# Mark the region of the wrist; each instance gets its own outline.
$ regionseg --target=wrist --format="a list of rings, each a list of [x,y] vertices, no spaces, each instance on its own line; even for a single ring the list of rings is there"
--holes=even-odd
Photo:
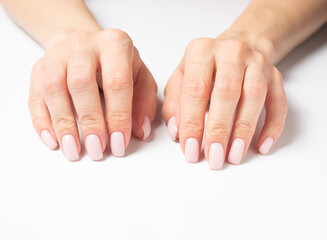
[[[270,62],[274,63],[275,59],[275,47],[273,41],[272,41],[267,37],[259,33],[255,33],[247,31],[241,31],[232,29],[228,29],[223,33],[219,36],[218,35],[217,39],[236,39],[240,40],[244,42],[251,48],[257,51],[262,53]]]

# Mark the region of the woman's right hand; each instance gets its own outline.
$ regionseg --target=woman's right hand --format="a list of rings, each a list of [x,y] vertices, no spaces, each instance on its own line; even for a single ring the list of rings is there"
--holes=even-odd
[[[73,161],[78,160],[81,149],[81,144],[74,111],[75,109],[86,149],[91,159],[98,160],[103,159],[103,152],[106,146],[106,131],[108,131],[112,155],[119,157],[124,156],[126,147],[129,143],[132,131],[135,136],[142,139],[148,138],[151,130],[151,121],[155,118],[156,108],[156,100],[157,86],[151,74],[141,59],[130,37],[125,33],[116,29],[110,29],[97,32],[78,32],[71,34],[64,40],[54,44],[34,66],[31,77],[29,101],[29,108],[34,128],[47,146],[51,149],[57,148],[58,143],[68,160]],[[102,108],[99,93],[99,86],[103,90],[105,102],[105,114]],[[97,78],[97,73],[101,73],[101,78]]]

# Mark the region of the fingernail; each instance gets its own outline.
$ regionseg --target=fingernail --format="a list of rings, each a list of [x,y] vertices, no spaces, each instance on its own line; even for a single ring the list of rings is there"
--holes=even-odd
[[[209,165],[212,170],[217,170],[222,169],[224,161],[224,150],[222,144],[218,143],[213,143],[210,145],[209,154]]]
[[[199,155],[199,144],[197,139],[195,138],[189,138],[186,140],[185,147],[185,155],[186,161],[190,163],[194,163],[198,161]]]
[[[147,139],[149,136],[151,132],[151,122],[148,116],[145,116],[143,121],[142,128],[144,134],[143,136],[143,140]]]
[[[124,136],[122,132],[113,132],[111,135],[110,139],[111,149],[112,154],[117,157],[123,157],[125,154],[125,143]]]
[[[54,150],[58,145],[58,144],[53,138],[51,134],[48,130],[43,130],[41,133],[41,137],[44,143],[50,150]]]
[[[245,143],[243,139],[239,138],[236,138],[233,142],[231,148],[230,147],[229,158],[229,162],[236,165],[241,163],[241,162],[245,147]]]
[[[273,144],[273,138],[271,137],[266,137],[264,141],[261,145],[259,149],[259,152],[264,155],[268,154],[268,153],[270,150]]]
[[[75,161],[79,159],[79,154],[75,138],[71,135],[69,134],[67,134],[63,136],[62,141],[63,150],[66,157],[69,161]]]
[[[176,120],[174,116],[170,118],[167,125],[169,134],[172,140],[176,141],[176,138],[178,130]]]
[[[86,149],[90,158],[95,161],[100,160],[103,158],[103,153],[100,139],[99,138],[96,134],[91,134],[87,136],[85,141],[86,145]]]

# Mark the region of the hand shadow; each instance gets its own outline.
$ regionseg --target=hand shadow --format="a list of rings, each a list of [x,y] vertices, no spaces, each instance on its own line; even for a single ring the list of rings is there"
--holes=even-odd
[[[284,81],[284,85],[288,86],[286,85],[292,80],[289,76],[293,68],[302,61],[303,61],[307,58],[312,54],[317,51],[325,44],[327,44],[327,24],[323,25],[319,30],[303,43],[296,48],[281,61],[277,66],[277,67],[283,75]],[[296,108],[288,101],[288,112],[283,133],[282,134],[278,141],[271,150],[270,154],[273,154],[279,150],[290,144],[297,136],[301,134],[301,130],[298,126],[298,121],[297,123],[298,116]],[[261,130],[264,123],[265,115],[265,111],[263,110],[260,116],[255,134],[254,135],[252,142],[247,154],[244,159],[244,162],[252,159],[258,154],[257,141]]]

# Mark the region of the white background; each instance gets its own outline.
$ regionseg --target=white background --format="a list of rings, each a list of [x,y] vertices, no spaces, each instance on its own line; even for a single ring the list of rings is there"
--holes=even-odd
[[[68,162],[60,151],[50,152],[39,139],[32,127],[28,112],[27,103],[30,69],[34,62],[43,55],[43,50],[10,20],[1,8],[0,13],[0,209],[0,240],[56,240],[149,239],[153,240],[188,239],[289,239],[327,239],[327,109],[327,25],[283,60],[278,66],[285,78],[285,87],[288,98],[289,111],[284,134],[269,156],[264,157],[258,154],[253,144],[247,156],[245,163],[239,166],[226,165],[222,171],[211,171],[205,159],[197,164],[186,164],[179,145],[171,141],[159,114],[154,124],[150,140],[144,143],[133,138],[124,159],[113,158],[107,150],[105,162],[92,162],[84,152],[80,161],[75,163]],[[199,36],[214,37],[226,29],[250,1],[196,0],[164,1],[90,0],[86,2],[101,25],[106,28],[120,28],[129,33],[147,65],[157,80],[159,87],[158,99],[162,102],[164,85],[181,58],[188,42]]]

